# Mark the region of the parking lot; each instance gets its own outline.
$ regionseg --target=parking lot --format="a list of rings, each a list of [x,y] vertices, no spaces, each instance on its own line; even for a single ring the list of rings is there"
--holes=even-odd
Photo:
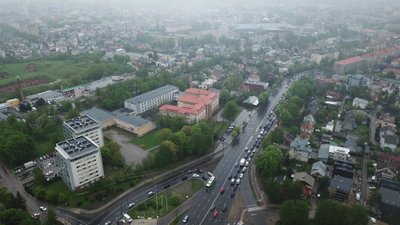
[[[57,165],[56,164],[55,154],[53,153],[54,154],[49,154],[39,157],[36,161],[39,168],[41,169],[46,180],[49,181],[55,177],[59,176],[59,169]]]

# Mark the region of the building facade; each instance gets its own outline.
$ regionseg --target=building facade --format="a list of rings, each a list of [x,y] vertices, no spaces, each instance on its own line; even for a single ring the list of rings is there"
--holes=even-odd
[[[170,85],[166,85],[151,91],[129,99],[124,102],[125,109],[126,108],[131,110],[136,114],[140,114],[145,112],[151,109],[159,106],[165,103],[172,101],[174,96],[173,94],[179,90],[179,88],[175,86]]]
[[[188,122],[198,122],[199,120],[211,118],[214,112],[218,109],[219,103],[219,93],[214,92],[201,89],[193,88],[189,88],[185,90],[183,95],[178,98],[177,102],[177,106],[173,105],[164,105],[160,107],[161,114],[166,115],[180,116],[184,118]]]
[[[73,191],[78,191],[93,184],[97,181],[104,178],[104,173],[101,154],[99,146],[90,139],[84,136],[80,136],[75,138],[69,139],[59,143],[57,143],[55,148],[56,152],[57,165],[60,167],[60,176],[67,186]]]
[[[100,124],[90,117],[86,115],[85,115],[78,117],[64,121],[63,126],[64,134],[66,139],[69,139],[74,138],[80,136],[85,136],[89,138],[99,146],[101,147],[104,146],[104,141],[102,131]]]

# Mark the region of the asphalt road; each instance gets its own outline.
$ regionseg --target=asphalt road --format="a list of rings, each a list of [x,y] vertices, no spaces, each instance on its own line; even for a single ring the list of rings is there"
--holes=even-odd
[[[244,132],[240,135],[238,144],[227,147],[223,157],[217,166],[213,173],[216,178],[215,184],[208,193],[206,189],[202,189],[192,200],[198,204],[191,207],[188,212],[189,220],[186,224],[194,225],[209,224],[225,224],[227,214],[226,212],[232,204],[233,198],[237,192],[243,191],[250,192],[243,195],[248,203],[252,203],[251,199],[251,189],[246,187],[242,184],[236,185],[237,184],[232,185],[228,179],[230,175],[235,176],[241,173],[238,167],[233,166],[245,155],[245,148],[247,147],[251,148],[258,136],[260,131],[258,128],[266,123],[269,113],[279,102],[286,89],[284,84],[283,86],[273,98],[267,110],[262,112],[257,112],[250,120]],[[218,216],[214,217],[214,205],[219,214]],[[222,210],[224,205],[226,205],[228,209],[223,213]],[[221,195],[220,190],[224,187],[225,193]],[[234,190],[234,186],[238,186],[236,191]],[[181,220],[179,224],[184,224]],[[263,222],[265,225],[265,220]]]

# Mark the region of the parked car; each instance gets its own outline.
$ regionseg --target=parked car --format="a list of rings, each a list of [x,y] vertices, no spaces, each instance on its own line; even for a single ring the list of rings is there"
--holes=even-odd
[[[40,206],[39,209],[44,212],[48,211],[47,210],[47,207],[43,206]]]
[[[219,213],[218,210],[214,210],[213,215],[214,218],[218,217]]]
[[[135,205],[135,203],[131,202],[133,203],[129,203],[128,206],[129,209],[133,208]]]
[[[227,209],[227,204],[225,202],[222,208],[222,212],[225,212]]]
[[[188,215],[185,215],[185,216],[182,221],[183,223],[187,223],[189,218]]]
[[[191,176],[194,178],[199,178],[200,176],[200,175],[195,173]]]
[[[148,193],[148,197],[150,197],[156,194],[154,193],[156,192],[151,191]]]
[[[220,194],[223,195],[225,191],[226,190],[222,187],[220,190]]]

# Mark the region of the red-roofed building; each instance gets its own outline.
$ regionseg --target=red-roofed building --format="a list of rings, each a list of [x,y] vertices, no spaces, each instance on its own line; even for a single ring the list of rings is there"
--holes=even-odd
[[[313,132],[313,124],[309,122],[307,122],[302,124],[301,123],[300,130],[300,137],[302,137],[304,139],[310,139],[311,136]]]
[[[219,105],[219,94],[215,92],[194,88],[188,88],[182,96],[178,98],[177,102],[177,106],[171,105],[164,105],[159,108],[160,112],[165,115],[176,115],[184,117],[186,121],[191,122],[210,118],[217,109]]]
[[[397,46],[380,50],[360,56],[358,56],[335,62],[334,67],[335,71],[340,74],[345,74],[349,72],[363,69],[364,66],[366,68],[375,66],[375,65],[384,61],[389,57],[397,56],[400,55],[400,45]]]

